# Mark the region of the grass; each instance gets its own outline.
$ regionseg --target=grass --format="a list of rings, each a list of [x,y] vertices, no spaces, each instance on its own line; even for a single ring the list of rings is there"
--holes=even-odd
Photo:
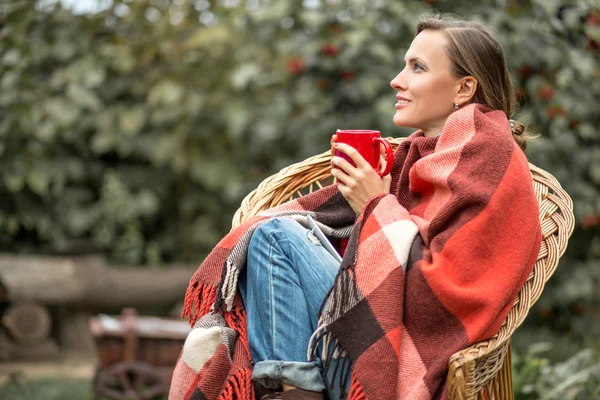
[[[61,380],[51,379],[30,381],[18,382],[10,382],[0,387],[0,399],[16,400],[94,400],[91,381],[83,380],[65,379]]]
[[[10,382],[0,387],[0,399],[21,400],[30,400],[34,399],[47,400],[93,400],[92,386],[90,381],[80,380],[36,380],[38,381]]]

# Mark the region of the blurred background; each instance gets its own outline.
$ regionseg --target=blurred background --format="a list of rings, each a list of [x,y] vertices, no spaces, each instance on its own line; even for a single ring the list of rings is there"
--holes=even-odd
[[[553,174],[573,198],[576,226],[566,253],[540,299],[514,338],[513,370],[517,399],[599,399],[600,395],[600,116],[600,3],[596,0],[455,0],[0,0],[0,315],[0,399],[92,399],[92,379],[111,345],[99,342],[91,335],[122,328],[111,326],[123,307],[133,307],[141,314],[161,317],[178,316],[189,277],[211,248],[230,229],[232,216],[242,200],[260,181],[285,166],[328,149],[331,135],[337,128],[379,129],[386,136],[406,136],[412,132],[393,125],[395,94],[388,83],[400,71],[419,16],[433,10],[483,22],[503,44],[518,92],[520,109],[516,117],[542,136],[526,150],[531,162]],[[178,356],[178,324],[168,333],[159,334],[148,346],[146,357],[161,351]],[[150,332],[156,333],[155,319],[143,320]],[[89,325],[89,316],[100,314],[96,327]],[[125,310],[126,317],[136,321],[135,312]]]

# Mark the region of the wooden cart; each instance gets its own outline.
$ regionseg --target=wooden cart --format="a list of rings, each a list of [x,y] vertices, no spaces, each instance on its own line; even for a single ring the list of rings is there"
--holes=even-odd
[[[146,316],[138,316],[135,309],[127,308],[117,317],[100,314],[90,320],[90,329],[96,341],[99,361],[99,365],[93,384],[95,399],[133,400],[144,400],[157,399],[167,395],[173,370],[190,328],[186,321]]]

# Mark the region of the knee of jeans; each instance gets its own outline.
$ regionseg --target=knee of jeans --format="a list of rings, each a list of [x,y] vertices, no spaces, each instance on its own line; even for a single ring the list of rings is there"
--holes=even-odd
[[[274,226],[279,224],[279,220],[278,222],[276,218],[265,222],[258,226],[254,231],[250,240],[248,250],[250,255],[256,248],[268,243],[270,237],[273,231],[277,230],[277,226]]]
[[[285,218],[273,218],[258,226],[255,230],[251,238],[249,245],[249,251],[250,251],[261,245],[271,245],[273,233],[280,233],[286,237],[290,237],[298,233],[294,225],[299,223],[293,220]]]
[[[248,246],[247,261],[247,266],[249,269],[258,267],[263,264],[257,261],[261,258],[261,252],[263,252],[271,246],[271,235],[279,229],[280,221],[277,219],[272,219],[265,222],[258,226],[253,233]]]
[[[277,236],[289,239],[295,236],[301,235],[301,226],[294,220],[286,218],[273,218],[258,226],[253,233],[249,244],[247,256],[248,266],[252,268],[260,267],[262,263],[258,262],[253,263],[253,261],[259,261],[264,255],[265,251],[270,251],[271,246],[276,246]]]

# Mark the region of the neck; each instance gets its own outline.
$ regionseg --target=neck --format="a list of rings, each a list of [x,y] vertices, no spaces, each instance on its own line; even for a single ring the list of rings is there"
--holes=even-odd
[[[437,136],[441,134],[441,132],[439,131],[424,131],[424,136],[429,138]]]

